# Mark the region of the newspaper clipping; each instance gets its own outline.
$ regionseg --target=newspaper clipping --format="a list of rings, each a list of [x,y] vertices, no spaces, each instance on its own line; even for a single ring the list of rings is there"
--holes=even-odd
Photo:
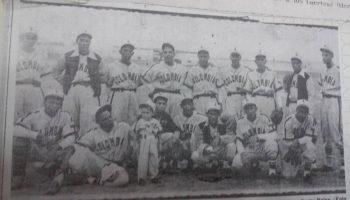
[[[350,42],[350,26],[346,21],[349,17],[350,3],[344,0],[286,0],[244,1],[157,1],[125,0],[121,1],[73,0],[44,1],[40,0],[5,1],[7,42],[3,42],[3,50],[7,56],[3,71],[7,89],[2,88],[6,118],[1,139],[4,162],[1,176],[2,198],[7,199],[198,199],[211,198],[284,199],[346,199],[346,172],[348,149],[347,104],[346,74],[350,59],[345,56]]]

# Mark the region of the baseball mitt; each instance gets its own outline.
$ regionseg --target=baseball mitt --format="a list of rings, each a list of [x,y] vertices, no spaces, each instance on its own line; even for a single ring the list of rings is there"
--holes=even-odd
[[[284,159],[285,161],[290,163],[294,166],[297,166],[301,164],[302,162],[301,154],[301,150],[300,146],[298,142],[292,144],[289,148],[288,152],[285,154]]]
[[[236,132],[236,128],[237,124],[236,119],[233,115],[230,115],[226,114],[221,117],[221,121],[223,122],[226,127],[226,133],[231,132],[235,133]]]
[[[270,118],[274,125],[276,125],[276,126],[280,124],[283,118],[283,111],[281,110],[273,110],[270,116]]]

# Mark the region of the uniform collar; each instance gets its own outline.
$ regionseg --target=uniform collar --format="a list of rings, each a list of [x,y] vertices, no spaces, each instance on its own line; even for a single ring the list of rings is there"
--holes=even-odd
[[[74,49],[73,53],[69,56],[71,57],[79,57],[80,56],[78,48]],[[96,54],[91,51],[89,51],[89,55],[88,53],[87,57],[94,60],[98,60],[96,56],[94,55]]]
[[[305,77],[305,70],[304,69],[300,69],[302,70],[298,73],[296,74],[303,77],[304,79]]]

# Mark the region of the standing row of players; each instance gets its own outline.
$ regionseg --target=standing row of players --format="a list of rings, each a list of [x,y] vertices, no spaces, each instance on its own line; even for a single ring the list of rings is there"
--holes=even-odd
[[[158,120],[164,132],[172,134],[162,134],[157,143],[160,147],[156,149],[168,159],[173,161],[173,145],[179,143],[180,138],[193,138],[195,130],[205,130],[202,138],[204,144],[208,144],[215,137],[210,133],[222,135],[229,131],[224,131],[215,124],[215,120],[210,117],[209,110],[219,111],[223,116],[230,115],[235,119],[248,118],[249,114],[243,112],[243,108],[256,107],[260,114],[268,116],[275,110],[283,110],[284,104],[281,98],[283,90],[275,72],[271,71],[266,65],[266,55],[260,53],[254,58],[258,69],[252,70],[240,64],[241,55],[236,51],[232,52],[230,56],[232,62],[231,66],[220,69],[209,63],[209,51],[202,49],[198,51],[198,65],[188,68],[174,61],[175,49],[172,44],[166,43],[162,44],[163,61],[146,70],[130,61],[135,47],[129,43],[122,45],[120,51],[121,59],[105,67],[100,56],[90,50],[91,34],[83,33],[76,37],[77,49],[66,53],[52,72],[48,73],[61,83],[64,95],[63,110],[67,111],[72,118],[73,129],[82,138],[90,133],[91,125],[94,119],[102,127],[104,122],[107,129],[102,129],[104,133],[109,132],[113,129],[113,120],[119,123],[124,122],[130,125],[136,124],[134,132],[138,133],[143,131],[156,133],[156,125],[148,126],[147,117],[143,116],[142,108],[152,108],[150,101],[140,102],[135,94],[143,83],[151,90],[150,98],[154,100],[159,99],[166,99],[165,103],[159,103],[158,107],[164,107],[165,111]],[[36,33],[31,32],[21,35],[23,53],[17,61],[16,102],[16,123],[24,120],[35,113],[27,114],[34,111],[42,105],[43,99],[42,88],[50,88],[51,83],[57,90],[57,85],[51,80],[42,82],[42,71],[41,60],[35,52]],[[332,152],[332,148],[338,147],[342,153],[342,139],[339,127],[339,105],[340,94],[339,69],[332,63],[333,53],[328,47],[321,48],[323,60],[327,67],[320,77],[319,83],[322,89],[321,122],[321,131],[325,144],[326,153]],[[268,132],[267,128],[257,128],[258,121],[253,117],[244,124],[231,130],[232,136],[220,138],[230,147],[219,152],[237,163],[241,157],[244,164],[246,160],[257,160],[248,158],[242,150],[246,148],[248,143],[261,144],[256,142],[264,139],[246,139],[256,135],[263,135]],[[284,79],[285,92],[287,92],[286,113],[291,114],[296,110],[298,100],[308,100],[313,92],[311,76],[301,68],[302,62],[301,57],[295,56],[291,58],[294,73]],[[34,130],[41,139],[44,134],[44,147],[55,141],[74,137],[63,137],[62,129],[46,124],[50,119],[45,117],[36,119],[31,123],[38,123],[40,128],[34,129],[24,125],[28,129]],[[172,126],[168,122],[180,115],[182,99],[190,99],[197,114],[208,115],[207,122],[200,126],[200,120],[190,123],[185,121],[181,124]],[[125,141],[112,137],[103,137],[93,133],[92,137],[102,142],[94,148],[116,158],[130,150],[121,148],[120,142]],[[196,149],[196,142],[192,142],[191,160],[201,160],[205,152],[211,154],[218,151],[212,145],[200,145]],[[105,104],[109,104],[111,116],[106,116],[100,121],[92,108]],[[302,134],[298,136],[293,133],[287,137],[289,129],[284,131],[284,140],[294,140],[300,138],[306,134],[305,126]],[[142,148],[148,148],[158,140],[147,140],[146,144],[140,140],[139,152],[145,153]],[[296,152],[298,144],[289,145],[293,147],[286,158],[292,157],[293,163],[297,160]],[[327,168],[333,165],[329,159],[324,164]],[[119,146],[112,151],[106,151],[106,147]],[[139,170],[153,168],[140,165]],[[147,153],[149,159],[154,159],[160,156],[151,156]],[[126,131],[118,130],[118,136]],[[136,117],[141,113],[141,122]],[[52,151],[63,148],[68,146],[64,145]],[[15,130],[15,135],[23,132]],[[48,89],[43,93],[51,93]],[[145,156],[138,157],[147,160]],[[242,142],[238,142],[241,135]],[[249,102],[243,107],[245,101]],[[302,104],[308,108],[307,103]],[[245,130],[239,134],[240,129]],[[78,157],[84,157],[81,153]],[[239,157],[235,156],[238,151]],[[47,103],[45,98],[45,107]]]

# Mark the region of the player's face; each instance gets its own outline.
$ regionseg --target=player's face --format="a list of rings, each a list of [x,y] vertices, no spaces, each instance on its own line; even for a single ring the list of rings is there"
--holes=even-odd
[[[129,61],[133,55],[134,54],[133,49],[131,46],[124,46],[121,50],[120,48],[121,59],[124,60]]]
[[[188,102],[184,103],[182,107],[183,111],[183,114],[186,116],[191,116],[193,114],[194,108],[193,102]]]
[[[89,48],[91,40],[90,37],[86,36],[82,35],[84,36],[80,36],[77,42],[79,50],[79,53],[83,55],[85,55],[89,53]]]
[[[232,66],[237,66],[238,67],[240,63],[241,57],[241,56],[237,54],[234,54],[230,56],[232,64]]]
[[[331,53],[323,51],[322,53],[322,57],[324,64],[331,64],[332,63],[333,55]]]
[[[62,106],[62,99],[57,97],[47,97],[45,100],[45,105],[44,103],[45,108],[45,112],[50,116],[55,116],[58,111]]]
[[[266,59],[264,58],[256,58],[255,62],[258,68],[265,68],[266,63]]]
[[[209,110],[207,113],[208,121],[210,125],[216,125],[218,123],[218,119],[220,114],[220,111],[216,110]]]
[[[200,52],[198,55],[198,61],[200,66],[204,67],[208,66],[209,56],[210,55],[206,52]]]
[[[298,121],[300,122],[304,122],[307,117],[309,113],[309,109],[306,107],[301,106],[297,107],[295,116]]]
[[[153,114],[153,113],[150,108],[141,108],[141,115],[144,120],[150,120],[152,118]]]
[[[247,105],[244,109],[244,110],[246,114],[248,119],[253,120],[257,117],[256,116],[257,109],[256,105]]]
[[[291,62],[293,69],[295,73],[299,73],[301,70],[301,64],[302,64],[299,60],[293,59],[292,58]]]
[[[155,103],[156,109],[158,112],[161,111],[163,111],[164,112],[166,108],[167,104],[167,100],[159,98],[158,98]]]
[[[110,112],[106,110],[107,111],[105,111],[101,113],[96,117],[98,117],[98,121],[97,122],[100,126],[100,127],[108,132],[109,131],[113,128],[113,120]]]
[[[164,48],[162,53],[164,58],[164,62],[167,63],[171,64],[175,61],[174,60],[175,53],[172,48],[168,47],[166,47]]]

